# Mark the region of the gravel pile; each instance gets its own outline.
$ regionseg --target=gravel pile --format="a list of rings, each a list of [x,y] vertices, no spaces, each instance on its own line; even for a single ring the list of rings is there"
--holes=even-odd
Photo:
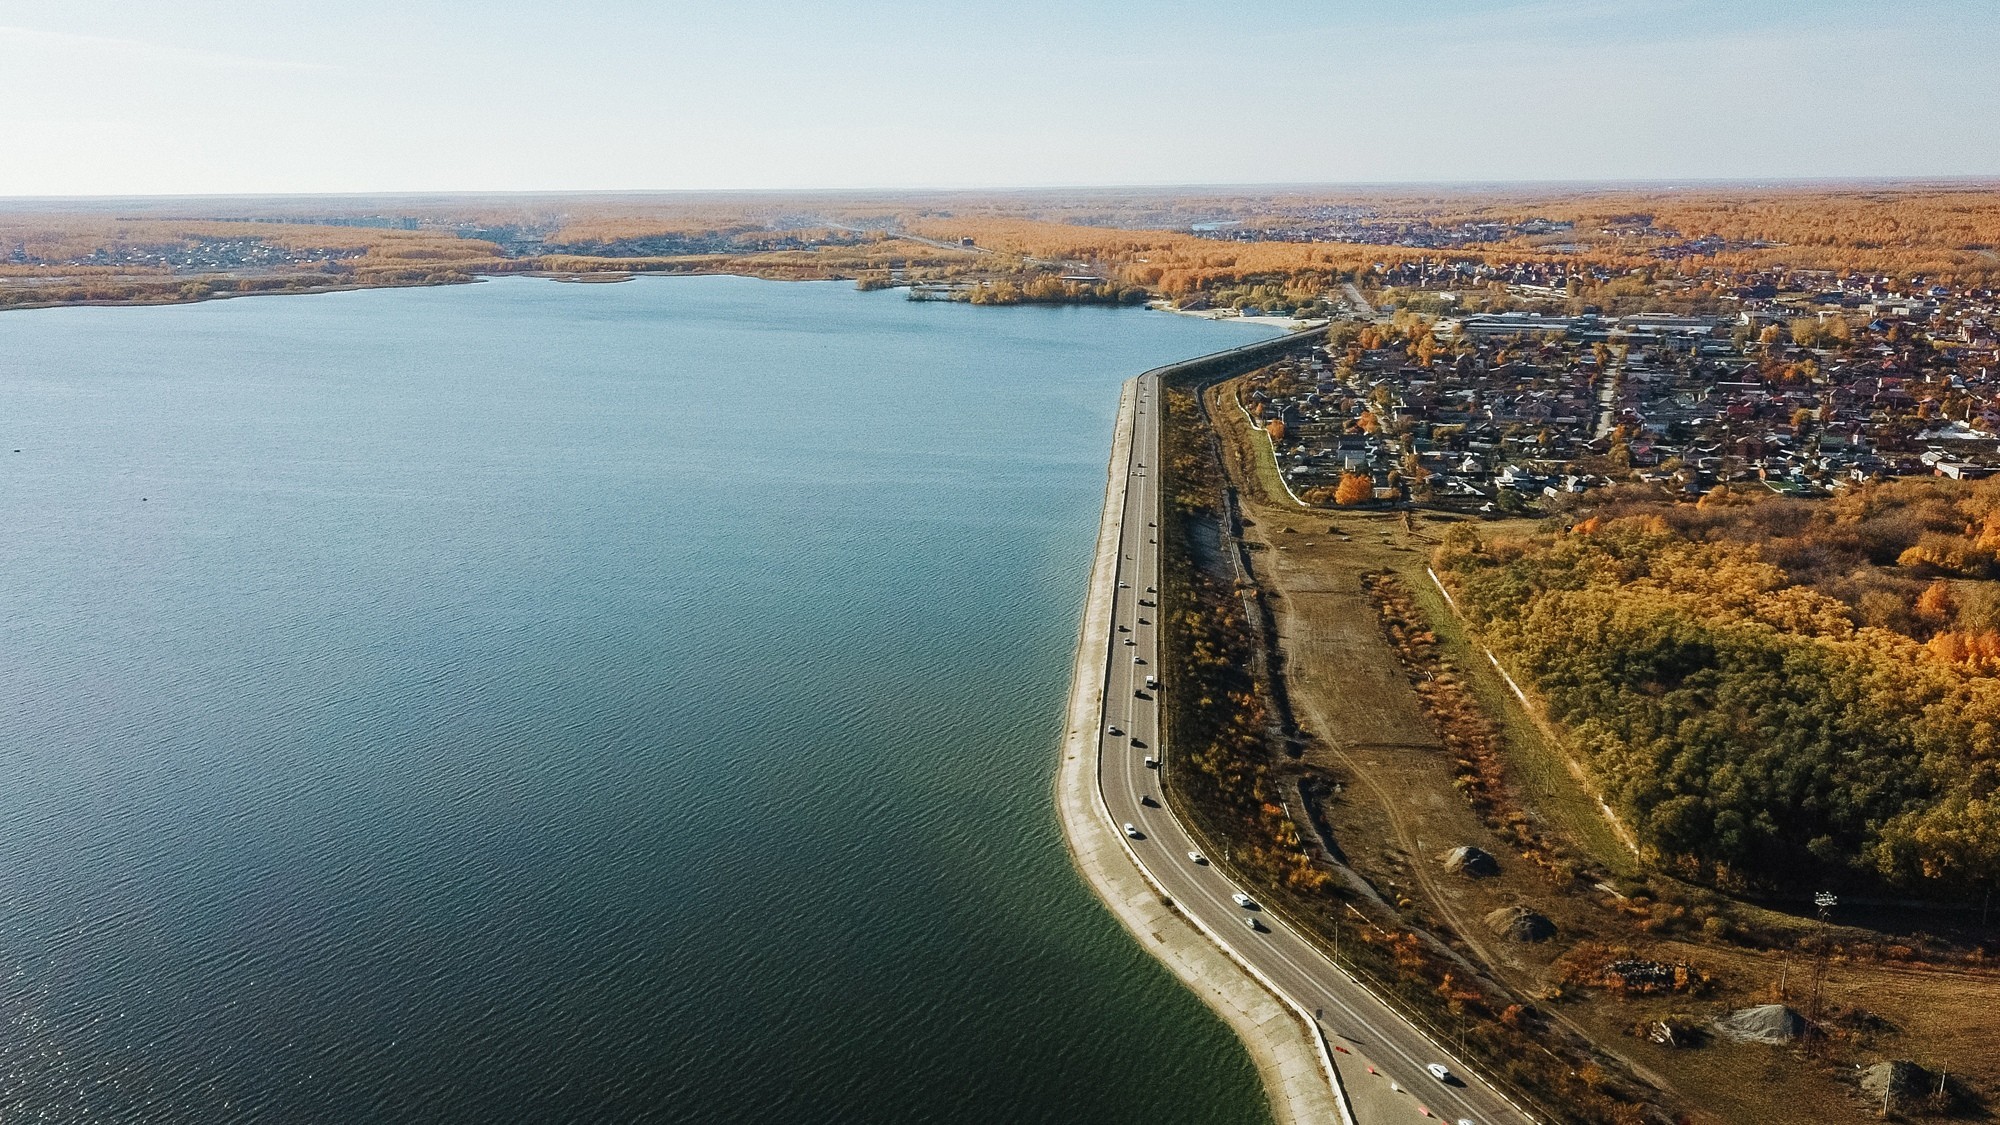
[[[1472,877],[1485,877],[1499,874],[1499,865],[1492,855],[1476,847],[1460,846],[1446,853],[1441,862],[1444,869]]]
[[[1892,1102],[1899,1103],[1925,1096],[1936,1087],[1936,1076],[1909,1060],[1886,1060],[1862,1069],[1859,1078],[1861,1089],[1877,1104],[1887,1095]]]
[[[1718,1034],[1737,1041],[1782,1044],[1797,1040],[1805,1032],[1806,1022],[1799,1013],[1782,1004],[1768,1004],[1737,1010],[1717,1019],[1713,1025]]]
[[[1556,932],[1555,925],[1547,918],[1520,905],[1495,910],[1486,916],[1485,921],[1489,928],[1498,935],[1520,942],[1540,942],[1552,938]]]

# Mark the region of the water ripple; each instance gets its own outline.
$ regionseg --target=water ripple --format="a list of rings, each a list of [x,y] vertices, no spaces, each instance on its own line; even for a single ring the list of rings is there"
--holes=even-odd
[[[30,1122],[710,1121],[1217,1122],[1259,1118],[1253,1073],[1225,1030],[1131,945],[1071,875],[1047,800],[1116,383],[1139,368],[1235,342],[1227,326],[1133,312],[924,306],[842,287],[707,278],[585,288],[528,282],[143,309],[75,309],[0,315],[0,428],[19,454],[0,468],[0,1120]]]

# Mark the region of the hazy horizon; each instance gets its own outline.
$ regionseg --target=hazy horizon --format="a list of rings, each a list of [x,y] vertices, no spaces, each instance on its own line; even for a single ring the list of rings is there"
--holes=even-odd
[[[999,12],[902,5],[749,4],[722,11],[621,1],[559,10],[518,2],[347,3],[334,12],[297,1],[190,0],[167,9],[126,0],[80,0],[60,7],[0,0],[0,86],[11,108],[0,116],[0,198],[723,191],[784,193],[1124,188],[1925,180],[2000,177],[2000,152],[1968,141],[2000,127],[2000,97],[1984,79],[2000,34],[2000,11],[1844,0],[1812,8],[1686,0],[1633,9],[1574,0],[1433,3],[1416,12],[1360,3],[1305,10],[1273,4],[1025,4]]]
[[[878,198],[952,196],[967,197],[1057,195],[1069,198],[1118,193],[1148,194],[1207,193],[1257,195],[1295,193],[1382,193],[1403,190],[1568,194],[1600,191],[1702,189],[1799,189],[1871,187],[1990,187],[2000,183],[2000,173],[1954,176],[1775,177],[1648,179],[1396,180],[1209,183],[1183,182],[1112,184],[1046,184],[939,187],[925,185],[770,188],[554,188],[484,189],[143,193],[0,195],[9,204],[234,200],[288,200],[423,201],[483,198],[533,200],[577,197],[644,200],[659,198],[806,199],[818,197]]]

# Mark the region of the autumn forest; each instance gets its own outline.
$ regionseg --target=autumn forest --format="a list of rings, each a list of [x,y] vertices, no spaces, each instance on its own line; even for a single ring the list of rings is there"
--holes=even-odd
[[[1818,503],[1720,489],[1692,505],[1610,496],[1565,530],[1523,535],[1482,534],[1460,524],[1435,561],[1476,627],[1510,665],[1528,677],[1648,848],[1667,866],[1696,879],[1753,889],[1804,876],[1841,873],[1904,890],[1951,897],[1989,888],[2000,870],[2000,646],[2000,484],[1905,480],[1858,487]]]
[[[126,200],[0,207],[0,307],[191,300],[250,292],[459,282],[498,273],[731,272],[790,279],[853,278],[885,283],[967,280],[985,286],[989,303],[1192,297],[1250,285],[1265,285],[1293,308],[1311,304],[1327,287],[1403,263],[1447,261],[1638,272],[1676,288],[1679,301],[1700,301],[1740,274],[1773,269],[1882,272],[1976,285],[2000,278],[2000,193],[1989,184],[1926,184],[1639,191],[1632,188],[1469,191],[1354,191],[906,193],[879,197],[703,194],[296,199]],[[1100,284],[1054,284],[1080,274]]]

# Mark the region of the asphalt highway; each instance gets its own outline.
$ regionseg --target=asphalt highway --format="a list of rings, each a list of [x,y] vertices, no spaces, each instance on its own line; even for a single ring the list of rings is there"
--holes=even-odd
[[[1161,699],[1178,686],[1167,681],[1149,690],[1147,677],[1161,675],[1158,664],[1161,407],[1161,377],[1151,374],[1140,377],[1128,465],[1103,721],[1098,740],[1097,782],[1110,818],[1120,827],[1133,826],[1125,841],[1144,868],[1186,914],[1192,916],[1304,1011],[1317,1013],[1359,1124],[1423,1121],[1421,1110],[1447,1122],[1466,1120],[1483,1125],[1531,1121],[1423,1033],[1339,970],[1320,948],[1264,909],[1246,909],[1231,899],[1240,889],[1216,865],[1189,858],[1198,847],[1164,801],[1158,764]],[[1441,1083],[1425,1069],[1431,1062],[1447,1065],[1457,1084]]]

